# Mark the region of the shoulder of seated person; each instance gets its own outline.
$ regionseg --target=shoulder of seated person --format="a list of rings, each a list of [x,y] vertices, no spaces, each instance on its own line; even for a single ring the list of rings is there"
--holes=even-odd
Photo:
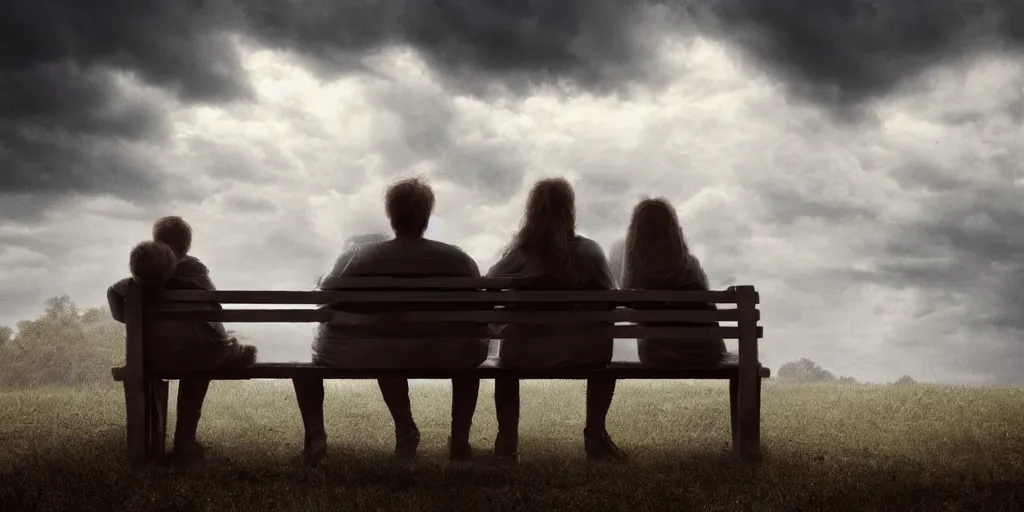
[[[197,274],[208,274],[208,267],[197,258],[189,254],[178,263],[176,270],[184,273]]]
[[[574,241],[575,242],[579,252],[590,257],[599,258],[605,258],[603,248],[595,241],[586,237],[578,236]]]
[[[165,283],[165,288],[169,290],[205,290],[205,288],[193,279],[186,277],[173,276]]]

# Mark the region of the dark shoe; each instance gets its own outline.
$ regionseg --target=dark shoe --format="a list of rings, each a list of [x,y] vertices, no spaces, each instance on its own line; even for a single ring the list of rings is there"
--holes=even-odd
[[[184,442],[175,446],[173,452],[170,457],[171,464],[175,466],[182,467],[191,465],[205,457],[205,448],[197,442],[194,441],[190,442]]]
[[[411,428],[396,429],[396,442],[394,452],[395,457],[402,460],[409,460],[415,458],[420,440],[420,434],[416,426],[412,424]]]
[[[587,459],[591,461],[618,461],[623,462],[628,460],[628,456],[614,443],[606,431],[596,433],[585,430],[584,432],[585,450],[587,455]]]
[[[319,436],[306,441],[302,454],[303,464],[314,469],[318,464],[326,455],[327,449],[326,436]]]
[[[495,461],[502,464],[513,464],[517,463],[519,459],[518,450],[518,441],[517,437],[503,435],[499,433],[495,440],[493,454]]]
[[[453,443],[450,437],[449,440],[449,460],[453,462],[467,462],[472,460],[473,456],[473,449],[469,442],[463,442]]]

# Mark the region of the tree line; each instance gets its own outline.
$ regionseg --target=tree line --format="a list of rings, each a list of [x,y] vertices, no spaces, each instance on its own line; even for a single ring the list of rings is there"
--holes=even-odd
[[[23,388],[43,386],[78,386],[111,380],[110,368],[124,363],[124,326],[111,318],[107,308],[79,309],[68,295],[47,299],[44,313],[37,319],[18,322],[16,331],[8,326],[0,326],[0,388]]]
[[[12,389],[45,386],[77,386],[111,382],[110,368],[124,364],[124,325],[112,319],[107,308],[93,308],[79,309],[68,295],[47,299],[44,313],[36,319],[18,322],[15,329],[0,325],[0,388]],[[807,358],[782,364],[773,375],[781,382],[792,384],[815,384],[819,383],[858,384],[855,378],[847,376],[837,376]],[[910,376],[904,376],[894,383],[898,385],[916,384]]]

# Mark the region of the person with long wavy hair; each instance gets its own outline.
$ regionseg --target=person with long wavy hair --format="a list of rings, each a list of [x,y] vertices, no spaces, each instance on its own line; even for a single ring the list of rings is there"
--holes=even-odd
[[[709,286],[707,277],[699,261],[691,252],[674,207],[664,198],[649,198],[641,201],[634,208],[626,239],[622,289],[678,290],[683,291],[709,291]],[[639,339],[637,345],[639,360],[645,365],[655,367],[701,367],[718,365],[725,353],[724,341],[719,339],[685,340],[657,339]],[[706,323],[683,322],[679,323],[651,323],[646,325],[655,326],[679,325],[696,326],[706,325],[717,326],[717,322]],[[693,309],[717,309],[713,303],[696,303],[687,306]]]
[[[536,183],[530,191],[521,225],[502,257],[488,272],[488,276],[524,278],[528,284],[520,289],[577,290],[609,290],[615,287],[606,256],[597,243],[576,233],[575,196],[571,186],[565,179],[545,179]],[[515,368],[603,367],[612,360],[613,338],[604,329],[607,325],[540,326],[536,325],[510,324],[502,330],[498,357],[501,366]],[[586,406],[585,449],[590,460],[621,460],[627,458],[611,439],[606,429],[606,419],[614,394],[615,380],[604,377],[588,379]],[[520,404],[518,378],[497,378],[495,382],[495,402],[498,424],[498,434],[495,441],[494,454],[499,460],[514,461],[518,458],[518,431]],[[585,328],[595,333],[587,339],[572,338],[555,342],[535,337],[542,333],[549,337],[560,332],[579,332]]]

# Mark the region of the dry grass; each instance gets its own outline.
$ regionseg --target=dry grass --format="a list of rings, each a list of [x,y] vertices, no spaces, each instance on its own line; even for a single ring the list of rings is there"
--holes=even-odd
[[[388,461],[392,440],[389,418],[373,383],[328,383],[330,453],[322,468],[311,472],[298,466],[296,457],[303,435],[289,382],[217,382],[212,387],[199,435],[209,448],[209,459],[186,474],[155,468],[133,476],[123,464],[123,396],[117,388],[0,392],[0,510],[246,510],[538,510],[1013,510],[1024,497],[1024,390],[916,386],[786,387],[768,384],[764,391],[763,438],[766,459],[758,468],[741,466],[729,456],[727,402],[725,384],[621,382],[608,429],[634,460],[627,466],[587,466],[582,453],[583,383],[525,383],[520,467],[509,470],[478,464],[450,466],[444,462],[450,397],[446,383],[430,383],[415,387],[412,396],[423,435],[419,462],[403,466]],[[474,444],[487,449],[495,430],[489,383],[484,385],[474,431]]]

